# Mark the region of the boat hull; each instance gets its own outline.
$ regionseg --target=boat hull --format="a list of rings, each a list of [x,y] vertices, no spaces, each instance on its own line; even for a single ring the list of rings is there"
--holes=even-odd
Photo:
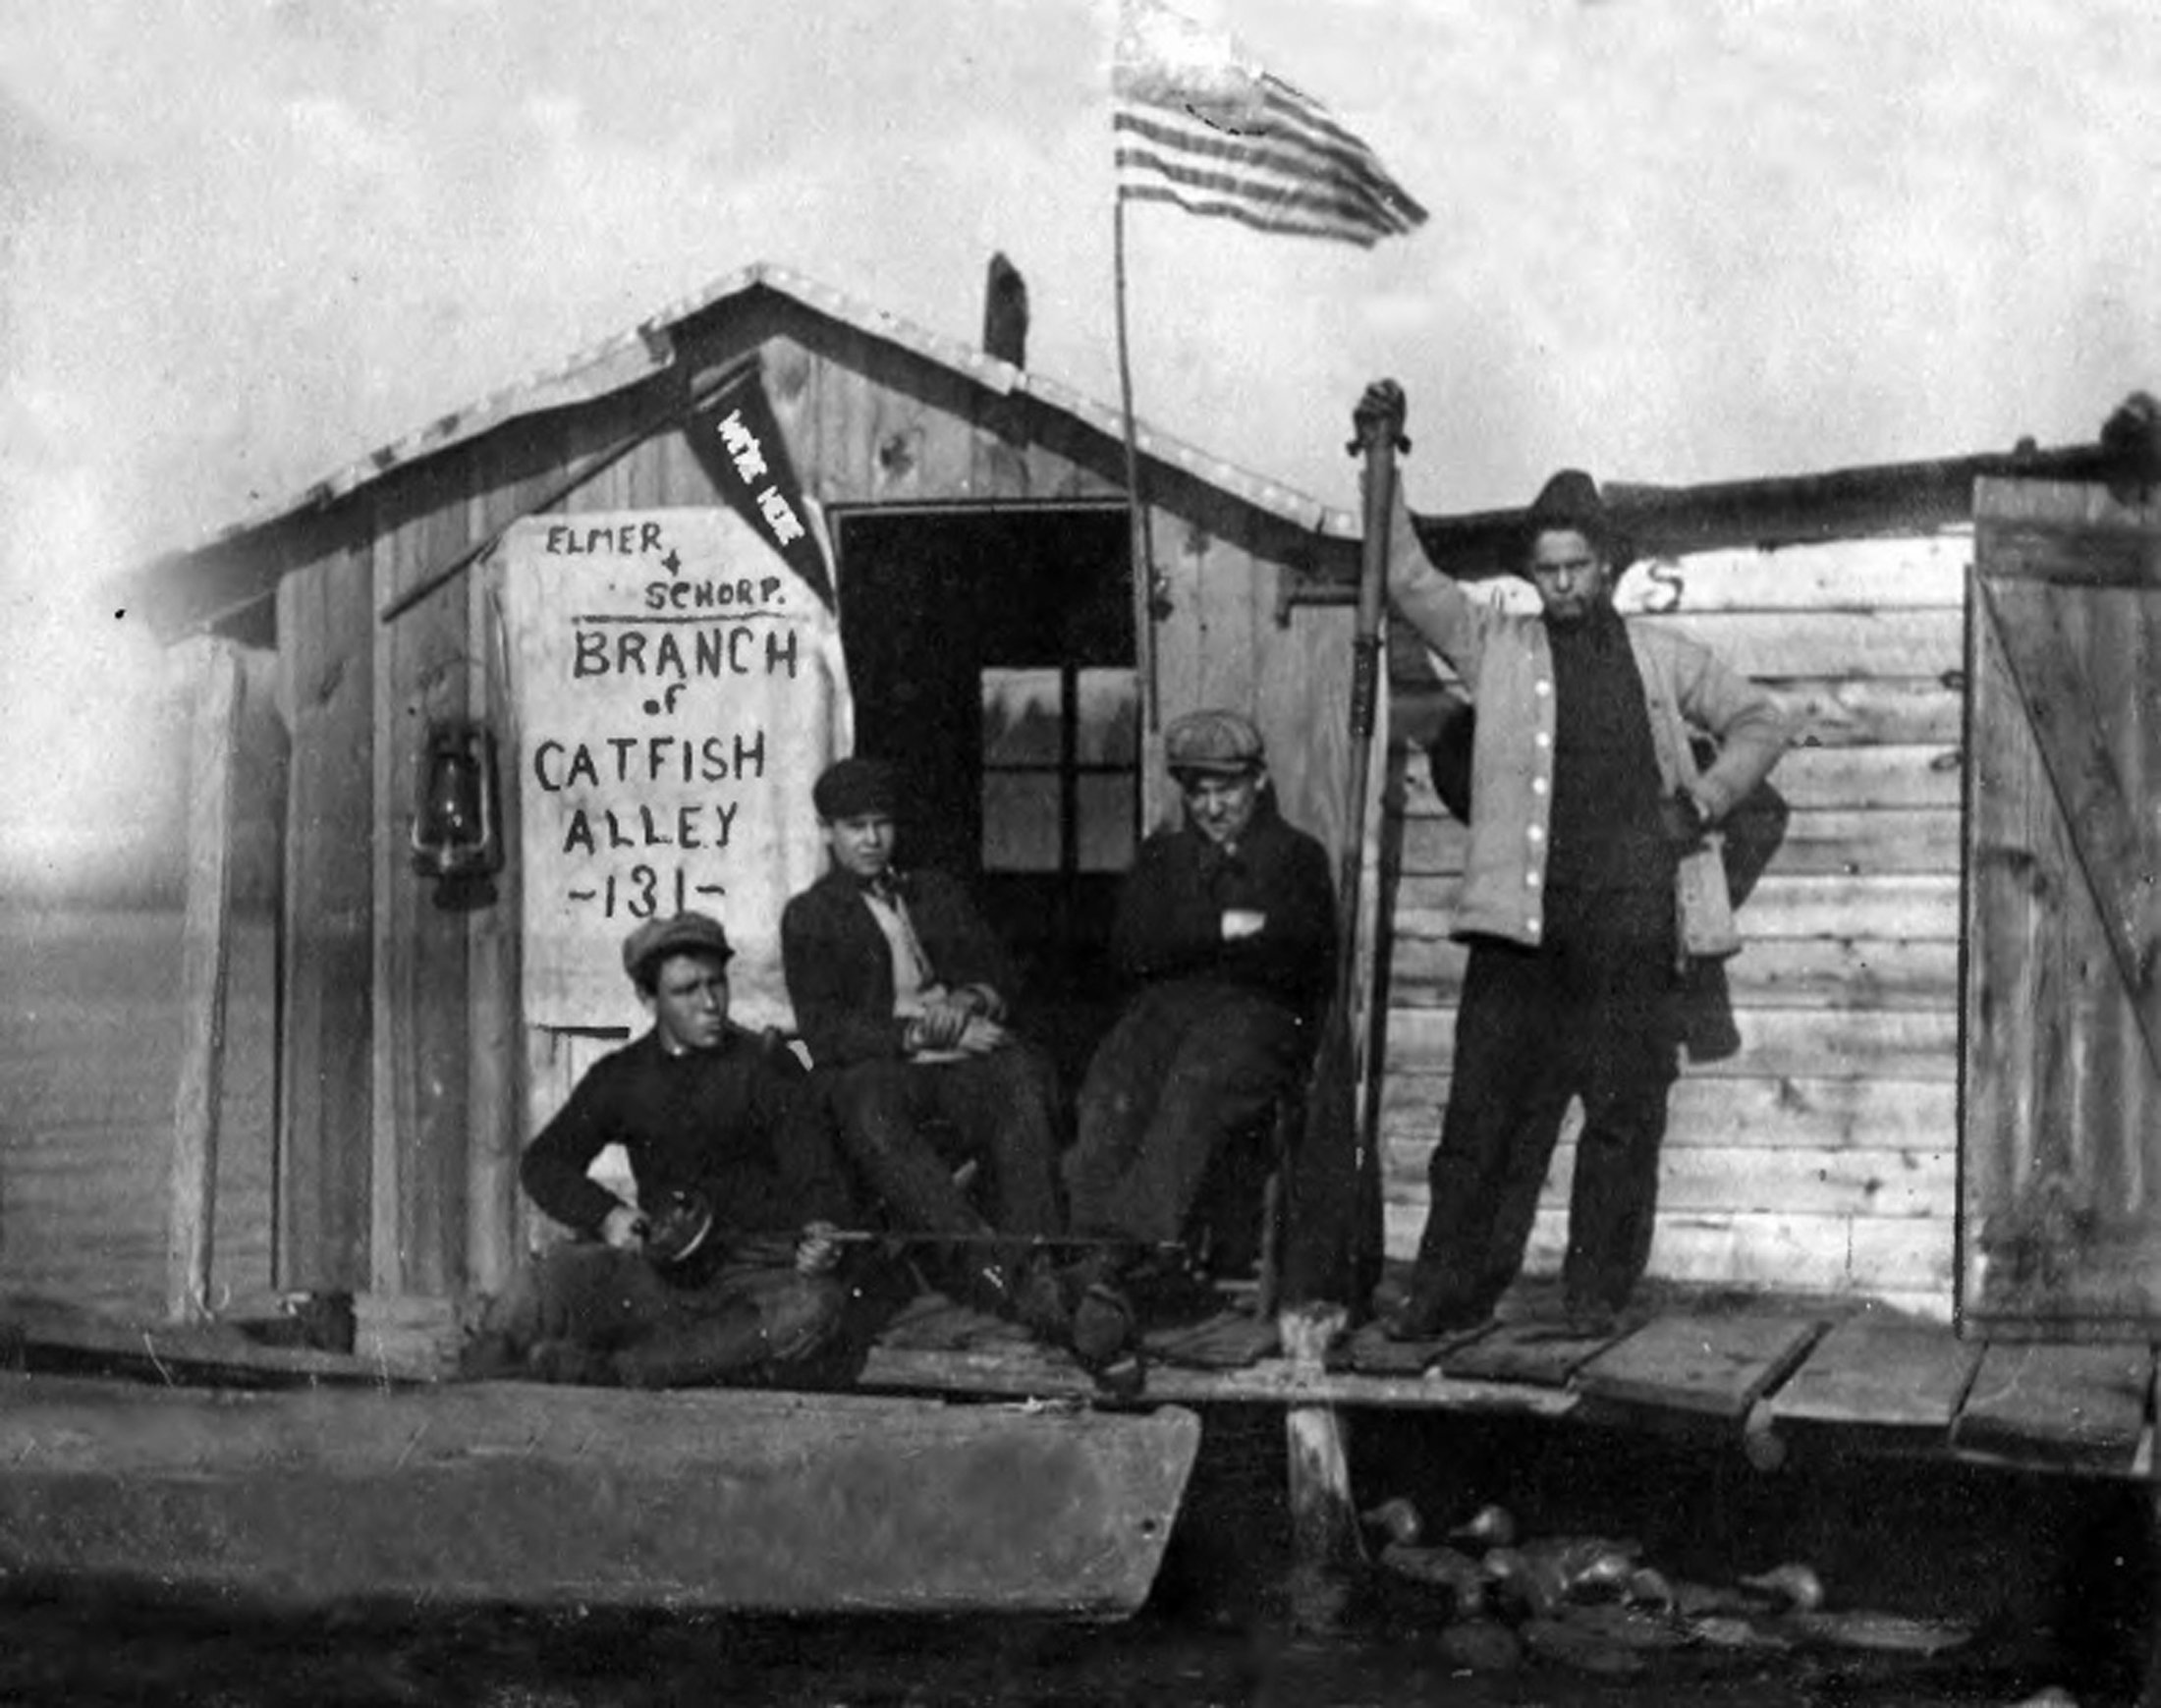
[[[389,1391],[219,1392],[45,1375],[0,1376],[0,1576],[78,1579],[307,1606],[368,1600],[570,1607],[648,1606],[792,1612],[1021,1613],[1104,1621],[1134,1612],[1151,1586],[1198,1448],[1198,1418],[1179,1407],[1125,1413],[856,1396],[726,1391],[644,1394],[508,1383]]]

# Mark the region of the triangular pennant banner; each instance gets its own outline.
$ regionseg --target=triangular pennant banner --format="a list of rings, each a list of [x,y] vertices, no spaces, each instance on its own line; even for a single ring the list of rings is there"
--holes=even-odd
[[[694,456],[728,502],[773,548],[830,610],[837,606],[832,577],[810,519],[781,431],[759,380],[755,366],[693,411],[686,430]]]

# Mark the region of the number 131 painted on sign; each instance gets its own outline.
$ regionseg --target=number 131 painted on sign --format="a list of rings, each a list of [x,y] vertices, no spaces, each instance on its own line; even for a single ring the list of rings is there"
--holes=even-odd
[[[651,918],[660,911],[665,901],[672,903],[671,911],[681,912],[693,905],[693,899],[718,899],[726,894],[725,886],[715,883],[692,883],[687,869],[680,863],[664,870],[643,862],[632,866],[627,873],[608,873],[600,890],[580,888],[566,892],[572,901],[600,902],[602,916],[611,919],[620,914],[640,920]]]

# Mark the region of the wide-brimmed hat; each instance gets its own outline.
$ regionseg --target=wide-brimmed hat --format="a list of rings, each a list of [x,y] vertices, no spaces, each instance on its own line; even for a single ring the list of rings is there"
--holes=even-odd
[[[715,957],[724,964],[735,955],[721,922],[707,914],[687,910],[665,918],[657,918],[639,925],[626,937],[623,947],[623,964],[635,983],[647,983],[646,975],[662,958],[672,954],[693,953]]]
[[[1227,709],[1203,709],[1175,719],[1164,732],[1165,763],[1172,774],[1243,775],[1260,769],[1265,759],[1263,741],[1257,727],[1242,713]]]
[[[873,814],[892,815],[897,807],[898,784],[892,769],[881,761],[858,756],[841,759],[828,767],[813,783],[812,799],[818,816],[829,823]]]
[[[1526,560],[1540,533],[1567,529],[1578,532],[1596,549],[1617,564],[1628,555],[1628,543],[1618,528],[1594,478],[1582,469],[1563,468],[1548,479],[1523,517],[1520,537],[1520,557]]]

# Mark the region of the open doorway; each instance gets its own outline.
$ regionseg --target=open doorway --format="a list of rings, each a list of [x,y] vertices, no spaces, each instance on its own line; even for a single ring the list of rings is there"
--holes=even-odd
[[[856,511],[833,519],[845,647],[855,702],[858,750],[895,763],[910,783],[901,825],[903,862],[942,867],[969,883],[1018,963],[1027,1030],[1053,1053],[1071,1083],[1109,1019],[1116,996],[1105,954],[1118,881],[1131,863],[1139,829],[1138,717],[1127,514],[1123,505]]]

